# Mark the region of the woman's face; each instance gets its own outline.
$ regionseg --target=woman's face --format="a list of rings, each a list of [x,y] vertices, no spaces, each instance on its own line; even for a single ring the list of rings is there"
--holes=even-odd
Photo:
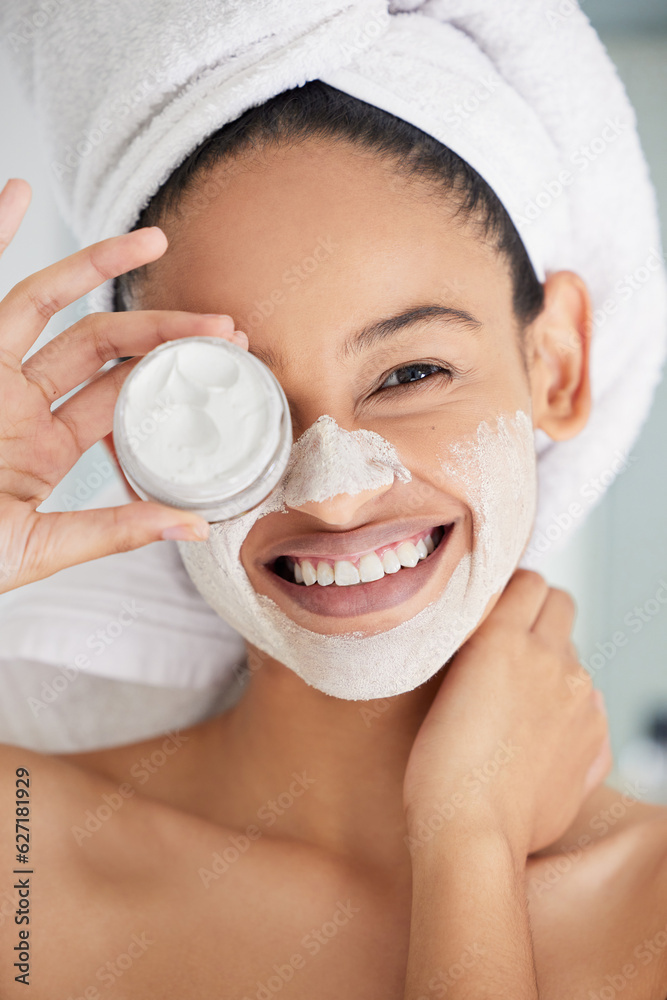
[[[531,412],[531,390],[521,354],[507,267],[469,228],[454,221],[448,202],[428,183],[400,178],[385,164],[346,145],[309,142],[288,149],[270,150],[215,171],[198,200],[184,198],[178,218],[162,225],[171,243],[164,257],[150,268],[140,307],[228,313],[249,337],[250,351],[270,366],[289,400],[295,440],[323,414],[331,415],[342,429],[371,429],[391,441],[412,479],[355,495],[346,494],[258,519],[240,551],[243,565],[256,591],[270,596],[296,622],[319,631],[347,631],[353,623],[349,617],[322,616],[291,600],[263,566],[262,553],[280,541],[321,532],[343,532],[413,518],[435,526],[456,523],[440,571],[402,603],[376,615],[376,626],[385,628],[415,614],[443,589],[455,565],[473,543],[471,512],[462,497],[443,490],[438,455],[446,446],[474,434],[480,422],[519,409]],[[420,314],[362,338],[361,331],[389,318],[419,310]],[[323,604],[328,589],[314,585]],[[350,600],[360,600],[360,591],[349,588]],[[373,615],[371,594],[363,595]]]
[[[228,590],[206,599],[249,640],[289,666],[322,690],[345,697],[378,697],[412,688],[425,677],[404,678],[402,662],[413,658],[421,615],[410,632],[395,628],[431,606],[430,632],[470,596],[472,579],[477,588],[474,616],[461,619],[476,626],[497,601],[499,572],[474,561],[481,517],[470,497],[512,489],[533,503],[535,459],[532,429],[549,410],[553,364],[538,349],[535,367],[525,365],[512,306],[512,286],[505,259],[496,255],[471,227],[454,218],[450,201],[429,182],[396,176],[389,165],[346,144],[309,141],[286,148],[271,148],[214,168],[163,226],[171,244],[164,256],[149,267],[136,307],[230,314],[249,338],[249,349],[274,371],[289,401],[296,441],[324,414],[336,421],[335,446],[346,445],[346,433],[364,429],[391,443],[411,477],[313,502],[312,498],[254,520],[240,537],[221,525],[217,542],[181,544],[180,548],[196,554],[185,562],[196,583],[217,573]],[[274,571],[276,554],[336,551],[338,559],[394,542],[445,525],[445,540],[424,562],[375,581],[344,586],[288,582]],[[495,498],[494,518],[488,527],[497,550],[515,569],[527,541],[534,508],[519,520]],[[522,431],[504,451],[487,434],[485,450],[477,447],[480,424],[497,430],[497,418],[509,419],[522,410]],[[392,630],[390,645],[367,648],[373,663],[366,683],[357,682],[367,665],[360,645],[331,647],[332,636],[371,635]],[[442,636],[429,651],[431,675],[461,643]],[[458,603],[438,604],[450,581]],[[206,566],[195,564],[206,543],[213,552]],[[389,676],[381,677],[386,654],[397,658]],[[235,548],[234,557],[221,572],[220,552]],[[350,665],[348,680],[339,679],[341,658]],[[236,616],[228,609],[241,594]],[[282,648],[293,622],[298,628]],[[265,631],[256,621],[266,614]]]

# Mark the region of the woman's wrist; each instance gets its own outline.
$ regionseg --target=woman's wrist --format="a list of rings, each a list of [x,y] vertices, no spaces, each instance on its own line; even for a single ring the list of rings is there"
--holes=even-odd
[[[453,967],[466,955],[466,981],[452,983],[452,998],[496,995],[511,996],[516,1000],[536,1000],[538,993],[535,979],[533,949],[525,895],[525,864],[499,826],[457,821],[445,828],[412,852],[413,881],[411,933],[404,1000],[416,1000],[429,994],[434,970]]]
[[[491,803],[477,798],[457,799],[455,795],[436,802],[406,807],[406,822],[407,828],[406,845],[410,852],[414,868],[431,868],[434,863],[439,864],[442,858],[451,858],[459,855],[459,851],[466,852],[488,851],[495,856],[509,856],[518,874],[523,872],[528,854],[529,835],[518,821],[510,822],[509,818],[501,816]]]

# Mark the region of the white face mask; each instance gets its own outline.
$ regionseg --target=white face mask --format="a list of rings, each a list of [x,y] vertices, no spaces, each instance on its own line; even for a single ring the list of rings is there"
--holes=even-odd
[[[463,498],[473,512],[474,548],[461,559],[440,596],[413,617],[385,631],[371,634],[361,631],[342,634],[319,634],[294,623],[272,599],[255,591],[240,561],[240,548],[253,525],[261,516],[314,501],[319,502],[342,493],[355,494],[392,483],[395,476],[405,481],[412,479],[390,442],[372,431],[343,431],[330,416],[322,416],[294,443],[288,466],[279,486],[262,504],[236,520],[213,523],[206,542],[178,542],[179,550],[191,579],[207,603],[246,640],[298,674],[308,684],[329,695],[348,700],[368,700],[396,695],[412,690],[432,677],[451,657],[479,623],[491,598],[502,590],[516,568],[532,529],[536,509],[537,489],[535,445],[531,418],[519,409],[515,414],[500,414],[494,428],[482,421],[473,437],[457,442],[438,458],[443,474],[437,478]]]

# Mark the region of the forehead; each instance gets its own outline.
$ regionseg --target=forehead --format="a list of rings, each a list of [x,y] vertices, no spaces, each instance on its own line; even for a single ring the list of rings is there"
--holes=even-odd
[[[426,301],[471,311],[484,323],[502,312],[511,313],[511,286],[506,264],[480,237],[475,227],[453,216],[458,204],[431,181],[399,175],[389,162],[344,143],[307,141],[284,147],[269,147],[215,166],[183,196],[178,211],[162,224],[170,243],[164,257],[149,268],[139,307],[231,313],[238,328],[246,330],[254,347],[278,338],[288,346],[307,334],[311,345],[319,333],[329,341],[367,323]]]

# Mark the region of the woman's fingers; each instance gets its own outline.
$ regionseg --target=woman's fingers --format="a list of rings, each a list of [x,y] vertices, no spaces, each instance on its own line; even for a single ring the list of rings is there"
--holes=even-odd
[[[58,406],[52,410],[52,416],[67,426],[76,444],[77,450],[81,454],[112,430],[115,406],[122,384],[134,367],[141,361],[141,357],[135,357],[112,367],[107,371],[100,374]]]
[[[167,247],[167,238],[159,227],[149,227],[104,240],[83,249],[29,276],[17,284],[0,303],[0,348],[13,354],[19,364],[53,315],[107,280],[161,257]]]
[[[54,401],[96,374],[103,364],[114,358],[143,356],[163,342],[190,336],[218,336],[230,340],[234,332],[234,321],[229,315],[211,316],[175,311],[130,311],[118,313],[94,313],[76,323],[35,352],[22,366],[24,376],[40,386],[48,399]]]
[[[31,197],[31,188],[27,181],[21,178],[10,178],[0,193],[0,257],[10,243],[17,231],[30,203]]]
[[[602,746],[589,768],[585,778],[582,790],[582,795],[584,798],[588,795],[607,777],[613,766],[613,758],[609,734],[607,733],[604,738]]]
[[[549,586],[541,575],[533,571],[518,569],[513,574],[496,604],[487,621],[531,629],[540,612],[549,592]]]
[[[546,598],[532,628],[534,633],[553,645],[557,644],[569,650],[570,637],[576,614],[576,605],[570,594],[560,588],[550,588]]]
[[[189,527],[191,533],[178,536],[201,541],[208,533],[208,525],[203,519],[194,514],[147,501],[135,501],[121,506],[79,511],[44,513],[31,512],[29,518],[23,523],[21,544],[17,546],[21,556],[15,560],[18,565],[7,565],[3,575],[3,564],[0,560],[0,593],[48,576],[64,568],[107,555],[134,549],[161,539],[164,530],[178,526]],[[11,578],[11,587],[3,586],[3,581]]]

